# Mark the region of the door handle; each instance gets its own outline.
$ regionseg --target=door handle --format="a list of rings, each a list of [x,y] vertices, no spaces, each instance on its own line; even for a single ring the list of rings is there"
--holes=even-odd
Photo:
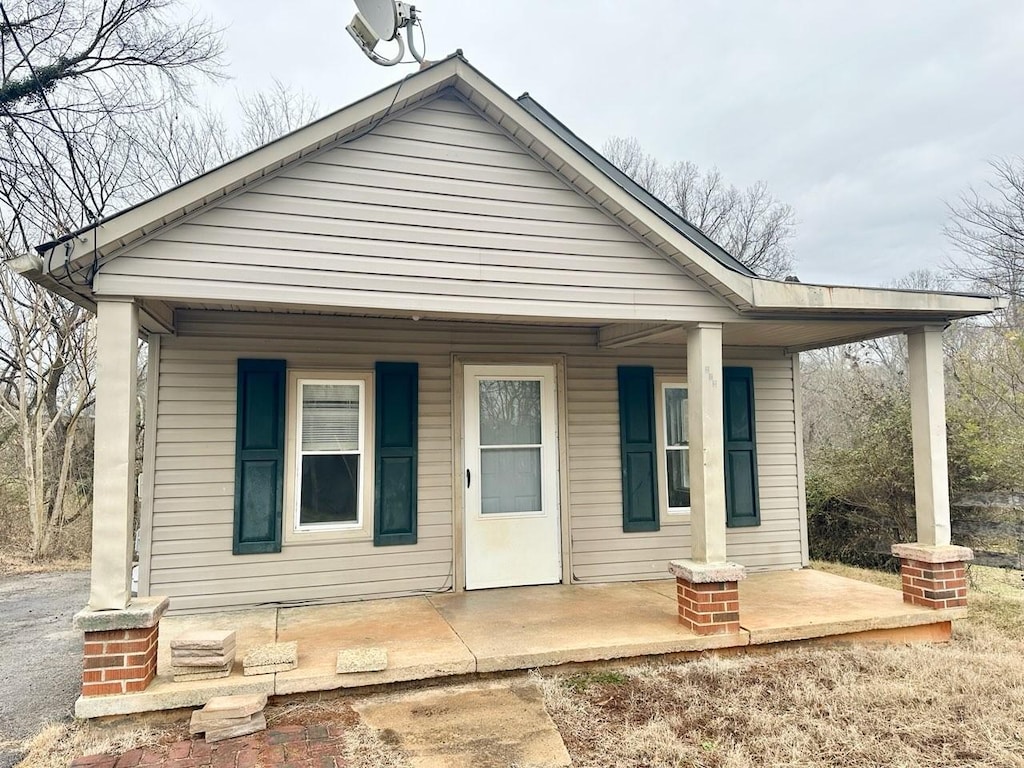
[[[469,488],[471,484],[471,472],[469,468],[467,468],[466,471],[466,476],[467,486],[465,487]]]

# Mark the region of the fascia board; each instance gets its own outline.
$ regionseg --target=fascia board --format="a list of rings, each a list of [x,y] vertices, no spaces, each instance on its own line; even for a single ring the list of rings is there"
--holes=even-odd
[[[754,279],[753,284],[753,299],[751,313],[787,313],[792,314],[853,313],[911,316],[918,314],[935,316],[962,317],[985,314],[1006,307],[1006,301],[1000,297],[920,291],[821,285]]]

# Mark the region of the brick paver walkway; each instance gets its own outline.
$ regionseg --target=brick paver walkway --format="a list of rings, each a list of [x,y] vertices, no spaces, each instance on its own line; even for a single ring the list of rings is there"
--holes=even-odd
[[[199,737],[167,746],[132,750],[122,755],[96,755],[80,757],[72,762],[71,768],[138,768],[142,766],[163,766],[167,768],[268,768],[272,766],[284,768],[344,768],[345,725],[280,725],[259,733],[209,744]]]

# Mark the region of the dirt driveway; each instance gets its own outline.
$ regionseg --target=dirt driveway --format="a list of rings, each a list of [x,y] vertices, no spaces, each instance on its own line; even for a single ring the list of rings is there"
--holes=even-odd
[[[8,768],[21,758],[16,746],[48,722],[70,717],[80,688],[82,635],[72,628],[72,616],[83,608],[88,598],[89,573],[85,571],[0,576],[0,768]]]

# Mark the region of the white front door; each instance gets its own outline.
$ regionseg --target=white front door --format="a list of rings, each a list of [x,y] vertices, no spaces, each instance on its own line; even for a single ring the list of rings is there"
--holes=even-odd
[[[465,370],[465,538],[466,589],[558,583],[561,579],[561,562],[555,369],[551,366],[465,366]]]

